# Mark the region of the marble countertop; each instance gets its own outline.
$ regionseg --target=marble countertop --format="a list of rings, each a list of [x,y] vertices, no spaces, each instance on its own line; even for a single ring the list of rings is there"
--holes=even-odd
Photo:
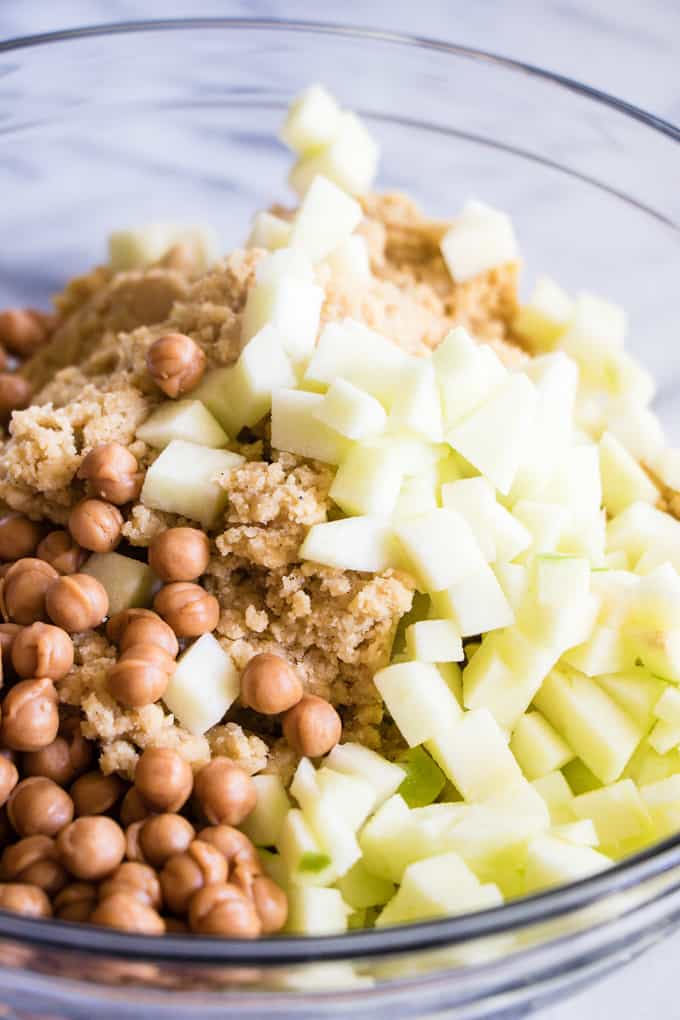
[[[184,15],[255,15],[335,21],[385,27],[385,12],[389,11],[389,29],[433,37],[501,53],[575,78],[634,103],[674,123],[680,123],[680,78],[677,73],[680,32],[680,6],[676,0],[646,0],[645,4],[607,0],[479,0],[424,0],[416,5],[407,0],[327,0],[322,5],[306,0],[166,0],[162,4],[149,0],[0,0],[0,40],[64,27],[152,17],[178,17]],[[649,1020],[660,1015],[679,1016],[675,981],[680,943],[680,933],[593,988],[539,1013],[541,1020],[599,1020],[608,1014],[619,1020]]]

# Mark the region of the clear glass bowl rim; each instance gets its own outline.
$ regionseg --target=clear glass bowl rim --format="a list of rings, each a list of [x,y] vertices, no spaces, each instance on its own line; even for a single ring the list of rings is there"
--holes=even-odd
[[[159,963],[172,961],[260,966],[278,966],[375,957],[441,948],[489,936],[505,934],[564,916],[662,875],[680,865],[680,833],[634,855],[606,871],[563,887],[473,914],[411,924],[395,928],[359,930],[336,936],[282,936],[249,942],[196,936],[166,935],[161,939],[51,920],[47,921],[0,913],[0,937],[21,940],[46,949],[71,949],[99,955],[142,958]],[[0,55],[52,44],[118,35],[213,29],[228,31],[272,31],[330,36],[437,51],[491,65],[539,79],[614,110],[680,143],[680,127],[631,103],[566,76],[495,53],[427,37],[332,22],[262,18],[207,17],[137,20],[98,24],[17,37],[0,42]]]

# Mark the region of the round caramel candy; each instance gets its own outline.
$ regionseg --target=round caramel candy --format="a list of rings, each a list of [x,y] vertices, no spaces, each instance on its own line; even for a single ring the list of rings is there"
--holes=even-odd
[[[59,858],[64,867],[76,878],[88,881],[94,881],[102,879],[114,872],[124,858],[126,845],[125,836],[119,825],[106,815],[84,816],[76,819],[59,833],[56,843]]]
[[[216,883],[224,883],[227,879],[228,867],[225,859],[218,849],[210,844],[194,840],[184,853],[173,856],[166,862],[160,874],[160,882],[166,907],[173,914],[184,914],[188,908],[189,902],[196,891],[206,885]]]
[[[163,582],[187,581],[195,581],[206,571],[210,556],[210,543],[207,535],[201,530],[188,527],[175,527],[162,532],[151,541],[148,552],[148,563]]]
[[[311,695],[304,695],[300,701],[283,715],[283,733],[290,746],[301,756],[315,758],[327,754],[340,740],[342,732],[342,723],[339,715],[330,703],[324,699]]]
[[[22,883],[0,883],[0,910],[8,911],[31,917],[50,917],[52,913],[51,904],[45,892],[36,886]]]
[[[25,753],[22,757],[22,770],[25,776],[45,776],[61,786],[67,786],[79,775],[87,770],[93,759],[93,745],[83,737],[80,726],[80,720],[76,717],[71,717],[61,722],[58,736],[49,744],[35,751]]]
[[[120,660],[109,669],[107,676],[107,690],[121,704],[130,708],[139,708],[158,701],[166,691],[169,680],[168,670],[149,660],[128,658]]]
[[[10,822],[17,833],[23,838],[36,835],[54,836],[72,821],[74,809],[73,802],[68,793],[51,780],[44,777],[30,777],[21,781],[12,792],[7,804],[7,814]]]
[[[27,557],[32,557],[42,537],[42,529],[39,524],[20,514],[10,514],[0,518],[0,560],[13,561]]]
[[[50,618],[55,624],[70,633],[76,633],[99,626],[108,614],[108,596],[105,588],[97,579],[86,574],[74,574],[69,576],[58,577],[49,587],[45,599],[46,608]]]
[[[151,907],[144,904],[134,895],[128,892],[116,892],[101,900],[90,915],[88,920],[90,924],[109,927],[125,931],[148,935],[162,935],[165,931],[165,923],[158,913]]]
[[[183,853],[195,837],[195,831],[193,827],[183,816],[173,813],[165,813],[152,816],[139,824],[138,839],[139,848],[145,862],[156,868],[161,868],[169,858],[179,853]]]
[[[15,764],[8,758],[4,756],[0,756],[0,806],[4,805],[19,781],[19,774]]]
[[[263,935],[271,934],[280,930],[285,924],[288,914],[288,900],[286,894],[273,880],[266,876],[259,876],[254,879],[252,886],[252,899],[261,923]]]
[[[160,909],[162,903],[161,886],[155,870],[149,866],[138,862],[124,861],[99,888],[99,896],[100,900],[119,892],[134,895],[141,902],[156,909]]]
[[[262,933],[262,925],[255,906],[251,899],[235,886],[229,883],[218,883],[204,886],[192,896],[189,907],[189,922],[191,930],[196,933],[234,938],[254,939]]]
[[[212,825],[223,824],[234,826],[241,824],[254,808],[257,800],[257,789],[251,777],[242,769],[226,757],[217,756],[199,770],[195,776],[194,787],[195,795],[206,818]]]
[[[134,778],[135,787],[143,800],[155,811],[162,813],[179,811],[189,798],[193,787],[193,773],[190,765],[175,749],[158,747],[145,749],[137,762]]]
[[[169,625],[178,637],[196,637],[214,630],[218,623],[220,610],[218,600],[199,585],[191,582],[173,582],[162,587],[154,599],[154,607]]]
[[[93,883],[79,882],[72,882],[64,887],[55,897],[53,901],[54,915],[57,919],[75,922],[87,922],[97,902],[97,888]]]
[[[67,875],[57,857],[54,839],[44,835],[33,835],[5,848],[0,859],[0,880],[5,881],[25,883],[37,886],[51,896],[59,892],[67,883]]]
[[[69,792],[72,799],[76,816],[92,816],[108,813],[122,797],[126,788],[125,783],[116,774],[104,775],[100,770],[94,770],[81,775],[72,785]]]
[[[68,527],[73,538],[82,548],[95,552],[103,553],[113,551],[120,542],[122,535],[123,518],[119,508],[112,503],[97,499],[86,499],[75,505],[69,516]]]
[[[13,686],[6,696],[2,705],[2,722],[0,728],[0,740],[4,746],[17,751],[35,751],[50,744],[57,736],[59,725],[58,698],[56,690],[50,679],[44,678],[22,680]]]
[[[61,628],[38,621],[22,629],[13,641],[12,648],[12,662],[17,674],[22,677],[48,677],[53,680],[60,680],[72,669],[74,658],[73,644],[69,635]]]
[[[75,573],[79,570],[86,558],[87,554],[74,540],[70,533],[64,530],[54,530],[38,543],[35,553],[36,557],[46,561],[60,574],[70,574]]]
[[[95,496],[116,505],[121,505],[136,499],[140,492],[143,479],[143,475],[133,454],[123,444],[111,442],[96,447],[89,452],[83,460],[78,471],[78,478],[86,480]]]
[[[21,358],[28,358],[49,339],[51,317],[34,309],[24,308],[10,308],[0,312],[0,343],[14,354]]]
[[[154,381],[165,394],[171,398],[179,397],[195,388],[204,373],[206,361],[203,351],[189,336],[179,333],[169,333],[161,337],[150,346],[146,360],[149,373]]]
[[[11,659],[11,653],[14,641],[22,628],[19,624],[9,623],[0,623],[0,654],[2,658],[2,667],[5,675],[13,670]]]
[[[108,620],[106,626],[106,636],[113,644],[119,644],[124,631],[131,621],[140,617],[152,617],[160,621],[160,617],[151,610],[140,608],[130,608],[118,612],[112,615]]]
[[[58,576],[56,571],[43,560],[29,557],[17,560],[5,574],[2,584],[2,599],[5,617],[13,622],[23,625],[28,625],[45,618],[47,590]]]
[[[303,687],[293,667],[283,658],[277,655],[268,653],[261,653],[254,656],[248,663],[241,677],[241,701],[244,706],[262,714],[273,715],[285,712],[299,702],[303,695]]]
[[[11,417],[14,411],[22,410],[30,406],[32,395],[32,386],[24,377],[14,373],[0,372],[0,421],[6,424]]]
[[[171,627],[154,612],[146,616],[132,617],[122,631],[119,640],[120,649],[123,653],[132,647],[137,647],[141,645],[150,645],[158,647],[164,651],[174,660],[179,652],[179,646],[177,637]]]

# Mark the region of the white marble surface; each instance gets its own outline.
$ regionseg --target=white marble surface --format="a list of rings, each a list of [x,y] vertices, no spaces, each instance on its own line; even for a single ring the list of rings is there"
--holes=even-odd
[[[557,71],[619,96],[673,122],[680,123],[680,77],[678,73],[680,6],[676,0],[592,0],[513,0],[422,0],[417,5],[410,0],[371,0],[313,3],[302,0],[194,0],[154,2],[135,0],[0,0],[0,39],[65,27],[147,17],[177,17],[183,15],[264,15],[343,21],[434,37],[491,50]],[[541,1012],[541,1020],[599,1020],[606,1015],[621,1020],[646,1020],[660,1016],[679,1017],[676,981],[680,934],[619,973],[573,999]]]

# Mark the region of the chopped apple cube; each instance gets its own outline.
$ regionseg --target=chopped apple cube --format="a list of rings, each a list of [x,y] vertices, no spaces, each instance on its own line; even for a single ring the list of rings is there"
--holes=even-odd
[[[332,500],[347,514],[383,516],[389,516],[393,511],[401,488],[403,477],[397,450],[378,446],[356,444],[351,448],[338,469],[329,493]]]
[[[405,478],[403,482],[393,512],[393,517],[395,521],[415,516],[426,511],[436,509],[438,505],[436,484],[431,477],[424,475]]]
[[[326,325],[322,331],[316,348],[306,371],[305,380],[314,383],[331,384],[336,378],[341,378],[366,391],[381,401],[389,404],[397,391],[412,360],[407,354],[378,333],[351,319],[346,319],[341,322],[332,322]]]
[[[594,681],[566,667],[551,671],[534,700],[535,704],[566,742],[602,783],[613,783],[618,779],[644,734],[644,729],[630,717]]]
[[[587,361],[598,348],[620,349],[624,342],[626,330],[626,315],[622,307],[589,293],[582,293],[576,296],[573,316],[560,346],[578,360],[584,354]]]
[[[513,731],[510,747],[526,777],[530,780],[538,779],[551,772],[561,769],[573,756],[572,750],[544,717],[538,711],[532,711],[521,717]]]
[[[281,825],[276,845],[287,874],[296,886],[322,886],[330,884],[334,879],[334,875],[330,856],[321,844],[301,810],[292,808],[286,814]]]
[[[150,604],[154,587],[158,583],[158,578],[147,564],[115,552],[91,554],[81,571],[96,578],[107,591],[109,602],[109,616],[127,609],[135,607],[144,607]]]
[[[680,748],[680,726],[664,720],[659,720],[654,726],[648,737],[648,742],[651,748],[659,754],[663,755],[676,748]]]
[[[570,844],[554,836],[542,835],[533,840],[529,845],[525,866],[525,889],[527,893],[541,890],[556,885],[575,881],[611,866],[612,862],[610,858],[589,847]]]
[[[284,351],[296,365],[305,361],[314,349],[320,321],[320,312],[324,297],[324,291],[315,284],[292,276],[284,276],[266,284],[258,283],[249,290],[242,323],[242,339],[246,342],[264,330],[268,325],[274,328]]]
[[[484,565],[483,557],[470,527],[464,517],[455,511],[442,508],[437,508],[406,520],[395,522],[395,534],[425,591],[437,592],[465,578]]]
[[[290,247],[301,248],[313,263],[321,261],[351,235],[363,216],[360,204],[322,175],[317,175],[306,193],[294,219],[290,236]]]
[[[378,917],[375,925],[380,927],[433,917],[448,916],[464,912],[484,909],[501,904],[503,897],[495,885],[482,885],[460,856],[453,851],[410,864],[405,872],[400,888]]]
[[[356,743],[337,744],[325,760],[325,764],[335,771],[364,779],[371,784],[374,790],[376,805],[381,804],[394,794],[406,777],[405,770],[395,763],[389,761],[368,748]]]
[[[204,271],[219,258],[220,244],[215,230],[209,225],[187,225],[165,222],[156,222],[144,225],[135,229],[116,232],[109,236],[109,264],[115,272],[144,268],[159,260],[174,246],[180,244],[190,249],[198,271]]]
[[[574,817],[571,807],[574,795],[567,781],[562,772],[556,771],[550,773],[535,780],[531,784],[543,799],[548,807],[553,825],[564,824],[572,822]]]
[[[654,504],[658,498],[658,489],[644,470],[613,434],[606,432],[600,440],[599,449],[604,503],[609,513],[614,516],[635,502],[642,501]]]
[[[254,808],[241,825],[242,830],[257,847],[267,847],[276,845],[286,816],[291,807],[291,803],[279,776],[272,774],[262,774],[251,777],[257,792],[257,800]]]
[[[550,834],[572,844],[580,846],[587,846],[595,848],[599,846],[599,839],[596,828],[590,818],[584,818],[575,822],[571,822],[555,825],[551,829]]]
[[[511,376],[494,391],[479,408],[448,432],[446,438],[450,445],[478,469],[503,495],[508,493],[527,448],[537,397],[536,387],[522,373]]]
[[[288,917],[285,928],[286,932],[297,935],[319,936],[341,934],[347,930],[347,919],[353,911],[344,901],[338,889],[301,886],[290,888],[288,896]]]
[[[469,637],[510,626],[515,621],[515,615],[491,567],[484,563],[476,570],[443,591],[432,595],[433,605],[439,614],[455,622],[462,637]]]
[[[406,629],[406,647],[409,654],[412,658],[424,663],[441,663],[463,661],[464,653],[460,633],[453,621],[445,619],[433,619],[416,622]]]
[[[643,800],[635,785],[631,779],[625,779],[606,787],[576,796],[572,804],[572,809],[578,818],[588,818],[592,820],[596,828],[600,843],[604,847],[615,849],[619,843],[629,840],[635,840],[647,833],[651,836],[651,818]]]
[[[650,409],[643,406],[636,400],[626,396],[608,402],[606,418],[607,427],[635,458],[646,463],[654,464],[664,444],[664,435],[660,420]]]
[[[201,401],[196,399],[166,402],[153,412],[145,422],[137,428],[136,437],[149,445],[158,449],[164,449],[174,438],[213,448],[219,448],[227,445],[229,438],[215,418]]]
[[[260,211],[255,215],[250,234],[246,243],[247,248],[262,248],[272,251],[289,245],[291,226],[289,222],[267,211]]]
[[[486,346],[479,346],[474,354],[464,362],[458,370],[452,371],[445,367],[436,369],[439,382],[443,419],[445,431],[457,425],[484,403],[506,379],[508,374],[501,361],[493,350]],[[452,355],[439,362],[444,366],[456,362]]]
[[[654,722],[657,709],[664,711],[664,707],[659,703],[666,690],[671,695],[675,693],[675,688],[668,688],[664,681],[640,669],[630,668],[624,672],[598,675],[597,682],[622,708],[646,730],[650,729]],[[680,725],[680,714],[676,721]],[[674,723],[675,719],[666,719]],[[665,707],[670,704],[666,700]]]
[[[358,830],[375,807],[376,801],[375,788],[365,778],[332,769],[327,764],[316,771],[316,781],[321,799],[331,811],[336,813],[354,833]]]
[[[407,662],[392,665],[378,671],[374,677],[374,683],[402,735],[411,748],[423,743],[460,718],[461,714],[460,706],[435,665],[419,662]]]
[[[330,143],[336,136],[339,129],[341,113],[340,107],[332,95],[323,85],[315,84],[308,87],[294,100],[289,109],[280,133],[281,140],[290,148],[299,153],[304,154],[317,151]]]
[[[680,691],[678,688],[666,686],[665,690],[654,706],[653,713],[655,717],[667,722],[672,725],[680,726]]]
[[[497,502],[492,508],[491,517],[491,524],[495,549],[495,557],[496,565],[512,561],[532,545],[532,533],[526,525]]]
[[[322,174],[351,195],[362,195],[369,191],[376,175],[379,151],[378,147],[361,120],[353,113],[343,112],[340,117],[339,128],[333,140],[318,152],[313,152],[300,158],[291,171],[289,183],[298,194],[304,195],[317,175]]]
[[[446,508],[455,510],[464,516],[473,532],[485,559],[491,563],[496,557],[493,522],[495,518],[494,510],[498,506],[494,489],[488,479],[480,477],[466,478],[446,483],[441,486],[441,495],[442,505]]]
[[[300,558],[340,569],[377,572],[400,565],[399,551],[394,540],[394,534],[391,524],[386,519],[369,517],[353,517],[345,519],[313,525],[300,548],[299,554]]]
[[[530,577],[528,568],[521,564],[498,562],[493,566],[494,572],[508,602],[515,612],[525,601],[529,587],[529,581]]]
[[[386,426],[387,416],[382,404],[374,397],[345,380],[338,378],[332,382],[317,410],[315,416],[318,420],[342,435],[353,440],[360,440],[380,433]]]
[[[468,709],[488,709],[500,726],[513,729],[528,707],[549,671],[556,663],[559,653],[542,647],[513,627],[484,636],[480,647],[463,670],[464,703]]]
[[[388,880],[371,874],[360,859],[336,884],[345,902],[355,910],[369,907],[380,906],[388,902],[396,891],[394,883]]]
[[[389,420],[390,430],[397,432],[401,431],[414,434],[432,442],[442,442],[442,416],[438,382],[431,359],[419,359],[409,366],[394,398]]]
[[[399,883],[408,864],[417,859],[420,849],[420,844],[411,812],[403,798],[398,795],[394,795],[384,802],[366,824],[359,835],[359,840],[365,866],[374,875]]]
[[[324,398],[318,394],[283,388],[272,392],[271,441],[273,448],[333,464],[338,464],[345,458],[350,444],[346,438],[318,420],[317,413]]]
[[[168,708],[185,728],[195,735],[203,734],[222,719],[240,693],[240,676],[231,657],[212,634],[206,633],[197,639],[180,657],[175,670],[171,677],[163,699]]]
[[[406,777],[399,788],[399,793],[404,799],[410,808],[417,808],[430,805],[437,799],[446,784],[445,776],[433,760],[422,747],[415,747],[404,753],[399,760],[400,764],[406,771]]]
[[[632,663],[632,656],[626,651],[623,633],[619,629],[597,624],[587,640],[565,652],[564,659],[570,666],[589,676],[600,678],[600,674],[615,674],[627,670]]]
[[[363,237],[356,233],[347,238],[333,250],[326,260],[327,263],[333,272],[341,277],[352,280],[360,284],[369,282],[372,277],[368,248]]]
[[[530,299],[520,310],[513,323],[513,330],[520,336],[529,342],[534,351],[552,350],[573,316],[573,302],[557,283],[547,276],[538,277]]]
[[[181,515],[200,522],[204,527],[213,527],[227,502],[227,493],[216,479],[244,462],[244,457],[225,450],[218,450],[179,440],[172,440],[147,471],[140,498],[142,503],[147,507]]]
[[[518,257],[517,245],[513,227],[509,217],[500,211],[475,203],[469,203],[454,224],[444,236],[440,244],[443,256],[453,280],[460,283],[500,265],[515,261]]]
[[[530,560],[534,555],[555,552],[559,544],[560,540],[570,521],[570,514],[565,508],[552,503],[547,503],[530,500],[522,500],[513,507],[513,515],[525,527],[532,537],[531,545],[524,549],[524,559]]]
[[[535,559],[533,585],[538,605],[562,605],[567,602],[586,598],[590,588],[590,565],[585,558],[558,554],[540,554]]]
[[[508,746],[503,732],[490,712],[484,708],[466,712],[447,730],[427,741],[426,747],[439,766],[467,801],[484,800],[505,787],[522,780],[522,773]]]

